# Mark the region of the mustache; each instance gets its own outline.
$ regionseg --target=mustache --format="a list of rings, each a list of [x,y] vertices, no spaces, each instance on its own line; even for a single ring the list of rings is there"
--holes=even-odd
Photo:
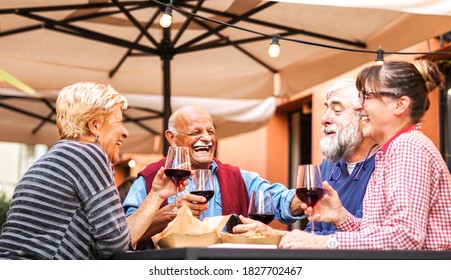
[[[196,142],[193,146],[194,147],[203,146],[201,147],[206,146],[210,147],[213,146],[213,142],[211,140],[210,142],[206,144],[201,141]]]
[[[322,130],[323,134],[336,133],[338,132],[338,128],[336,124],[331,124],[333,125],[329,125],[323,126]]]

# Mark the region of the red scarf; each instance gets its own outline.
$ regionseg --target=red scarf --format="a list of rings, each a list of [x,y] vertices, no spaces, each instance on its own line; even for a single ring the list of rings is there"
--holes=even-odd
[[[243,216],[247,217],[249,202],[249,197],[246,185],[243,179],[239,168],[226,164],[222,164],[218,159],[214,159],[218,166],[217,176],[221,194],[222,214],[226,215],[234,213],[243,215]],[[165,158],[162,158],[160,161],[150,164],[137,175],[142,176],[146,182],[146,193],[148,194],[152,187],[152,183],[158,171],[165,163]],[[167,205],[167,201],[165,201],[161,207]]]

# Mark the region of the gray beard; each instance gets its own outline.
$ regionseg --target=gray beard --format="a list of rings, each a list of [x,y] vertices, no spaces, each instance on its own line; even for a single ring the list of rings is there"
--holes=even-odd
[[[352,123],[348,126],[341,130],[334,124],[328,127],[323,128],[323,133],[325,129],[326,130],[332,130],[337,134],[332,138],[325,136],[324,135],[320,142],[320,145],[324,158],[332,161],[336,162],[340,159],[348,156],[353,153],[361,142],[363,138],[362,134],[359,130],[360,118],[361,120],[360,114],[356,114],[354,118]]]

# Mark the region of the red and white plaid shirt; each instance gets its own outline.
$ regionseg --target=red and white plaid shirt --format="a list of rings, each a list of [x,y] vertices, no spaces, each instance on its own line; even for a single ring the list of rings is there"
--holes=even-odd
[[[420,126],[418,124],[402,131],[381,147],[376,156],[375,169],[369,182],[363,204],[363,217],[358,219],[347,213],[346,221],[337,227],[341,231],[336,233],[341,249],[362,249],[385,250],[395,249],[404,250],[451,250],[451,175],[440,154],[432,142],[419,130]]]

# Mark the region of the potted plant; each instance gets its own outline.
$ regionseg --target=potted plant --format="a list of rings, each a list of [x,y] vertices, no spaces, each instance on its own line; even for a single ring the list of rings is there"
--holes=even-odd
[[[3,191],[0,191],[0,228],[1,230],[2,226],[6,221],[6,216],[9,208],[10,202],[10,200]]]

